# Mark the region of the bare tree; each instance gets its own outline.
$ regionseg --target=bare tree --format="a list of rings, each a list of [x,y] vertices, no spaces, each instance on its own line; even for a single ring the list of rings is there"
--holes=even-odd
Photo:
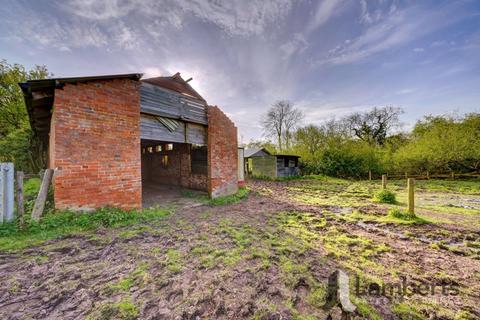
[[[298,109],[296,109],[292,103],[286,100],[280,100],[273,104],[264,117],[262,121],[264,132],[267,136],[275,137],[277,141],[279,150],[283,150],[285,145],[287,149],[289,148],[293,132],[300,124],[304,116],[302,112]]]
[[[371,111],[363,112],[358,112],[346,117],[344,121],[347,128],[348,128],[352,135],[372,145],[384,145],[388,134],[390,130],[399,124],[399,115],[404,112],[401,108],[389,106],[379,108],[375,107]]]

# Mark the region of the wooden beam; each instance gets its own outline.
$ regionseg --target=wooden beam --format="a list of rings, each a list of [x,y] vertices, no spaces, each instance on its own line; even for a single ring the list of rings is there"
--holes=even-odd
[[[17,214],[19,221],[20,225],[23,226],[24,224],[24,200],[23,187],[24,173],[21,171],[17,171],[16,177],[17,187]]]
[[[40,218],[43,213],[48,192],[49,186],[51,182],[53,174],[53,169],[46,169],[43,178],[40,189],[31,214],[33,220],[39,222]]]

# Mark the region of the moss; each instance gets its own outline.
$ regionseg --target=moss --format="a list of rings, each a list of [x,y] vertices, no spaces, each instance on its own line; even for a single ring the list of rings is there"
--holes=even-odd
[[[396,303],[392,308],[392,312],[396,315],[399,320],[426,320],[427,318],[418,311],[413,305],[405,303]]]
[[[357,306],[357,310],[359,314],[368,319],[373,320],[382,320],[383,318],[376,310],[376,309],[371,306],[366,300],[355,297],[350,297],[351,301]]]
[[[326,302],[327,292],[327,286],[323,284],[319,284],[312,288],[307,297],[307,302],[312,306],[319,309],[323,307],[324,306]]]
[[[167,258],[166,262],[166,266],[168,270],[174,273],[176,273],[180,272],[183,268],[181,261],[182,258],[180,252],[174,249],[168,249],[166,253]]]
[[[298,284],[300,278],[305,277],[306,273],[307,273],[309,268],[308,264],[304,263],[303,264],[298,261],[299,260],[295,261],[285,256],[279,256],[279,262],[280,268],[282,272],[282,277],[286,285],[290,287],[293,287]]]
[[[98,316],[92,319],[105,320],[115,319],[126,320],[133,320],[138,318],[139,314],[139,308],[130,300],[125,298],[118,302],[108,303],[101,305]]]

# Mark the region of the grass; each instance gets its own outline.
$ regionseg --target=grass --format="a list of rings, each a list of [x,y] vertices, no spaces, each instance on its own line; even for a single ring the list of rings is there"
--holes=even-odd
[[[117,302],[112,302],[106,303],[101,305],[98,311],[94,314],[87,317],[87,320],[95,320],[93,319],[104,320],[116,319],[123,320],[132,320],[137,319],[140,313],[138,306],[134,304],[131,300],[132,299],[124,298]]]
[[[224,196],[212,199],[207,199],[206,204],[215,206],[224,205],[228,205],[237,203],[247,198],[249,191],[247,188],[239,188],[237,192],[237,193],[228,196]]]
[[[249,192],[248,188],[242,187],[244,188],[239,188],[235,194],[227,196],[223,196],[211,199],[206,195],[204,193],[200,193],[189,190],[184,190],[182,193],[183,196],[197,199],[207,205],[215,206],[228,205],[237,203],[247,198]]]
[[[396,196],[394,192],[387,190],[381,190],[377,192],[376,192],[374,196],[374,201],[381,203],[391,204],[395,204],[397,203],[396,198]]]
[[[39,178],[30,178],[24,182],[24,194],[25,198],[36,197],[40,188],[41,183],[41,179]]]
[[[0,251],[16,251],[28,247],[42,244],[44,241],[72,234],[78,234],[103,228],[113,228],[140,223],[152,220],[166,217],[172,212],[171,208],[161,208],[147,209],[140,211],[123,211],[119,209],[107,208],[103,208],[89,213],[83,213],[68,211],[54,213],[52,212],[46,214],[38,223],[33,221],[27,221],[25,227],[22,229],[16,221],[0,225]]]
[[[404,320],[426,320],[427,318],[417,311],[414,307],[409,304],[405,303],[398,303],[392,307],[392,311],[397,317],[397,319]]]

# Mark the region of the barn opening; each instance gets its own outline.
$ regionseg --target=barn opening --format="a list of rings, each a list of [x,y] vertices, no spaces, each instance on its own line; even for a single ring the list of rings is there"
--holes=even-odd
[[[140,90],[141,124],[141,158],[142,192],[143,206],[147,207],[180,197],[186,189],[207,192],[208,188],[207,113],[207,105],[205,101],[181,76],[177,74],[171,77],[160,77],[142,80]]]

